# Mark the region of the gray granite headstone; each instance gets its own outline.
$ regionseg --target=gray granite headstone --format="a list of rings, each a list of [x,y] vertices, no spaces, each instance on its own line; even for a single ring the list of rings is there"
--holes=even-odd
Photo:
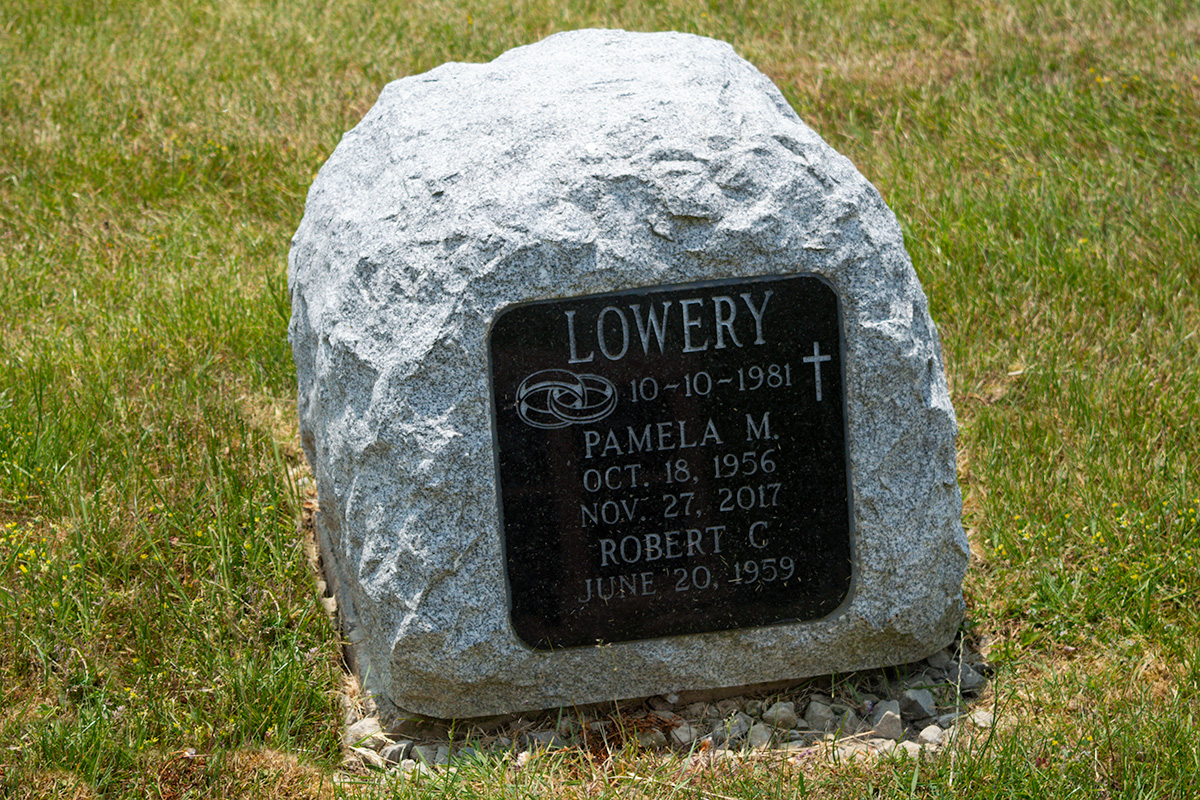
[[[690,690],[749,685],[917,660],[947,645],[963,615],[961,584],[968,558],[955,471],[956,424],[943,373],[938,338],[894,216],[856,168],[801,122],[771,82],[724,43],[691,35],[588,30],[559,34],[481,64],[452,64],[392,83],[326,162],[311,188],[290,256],[291,340],[297,370],[302,443],[319,487],[317,533],[325,567],[367,687],[385,709],[461,718]]]

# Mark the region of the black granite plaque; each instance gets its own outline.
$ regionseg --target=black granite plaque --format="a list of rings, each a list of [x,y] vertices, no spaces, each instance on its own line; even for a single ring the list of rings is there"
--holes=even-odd
[[[848,596],[853,575],[839,302],[831,285],[816,275],[794,275],[667,286],[511,306],[497,315],[489,340],[500,508],[512,623],[517,636],[534,648],[571,647],[818,619],[834,612]]]

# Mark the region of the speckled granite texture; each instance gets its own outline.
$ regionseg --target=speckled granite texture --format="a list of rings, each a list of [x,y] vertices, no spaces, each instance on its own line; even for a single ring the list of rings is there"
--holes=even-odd
[[[324,165],[311,188],[290,256],[291,339],[297,371],[302,442],[319,487],[319,545],[367,686],[383,704],[435,717],[470,717],[570,704],[781,680],[917,660],[948,644],[963,614],[961,583],[969,559],[955,470],[956,421],[945,383],[938,338],[894,215],[856,168],[803,124],[769,80],[722,42],[684,34],[585,30],[559,34],[478,65],[453,63],[392,83]],[[508,619],[497,514],[486,344],[490,322],[507,304],[690,281],[797,272],[822,274],[841,296],[856,569],[852,600],[839,615],[815,622],[546,652],[533,652],[514,637]]]

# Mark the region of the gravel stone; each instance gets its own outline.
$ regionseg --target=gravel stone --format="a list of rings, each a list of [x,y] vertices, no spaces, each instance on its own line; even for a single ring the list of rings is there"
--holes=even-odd
[[[904,734],[904,728],[902,718],[898,712],[891,710],[886,710],[873,725],[874,732],[879,737],[890,740],[899,740]]]
[[[958,712],[939,715],[935,720],[935,723],[940,727],[944,729],[949,729],[962,717]]]
[[[669,737],[672,744],[683,747],[689,746],[696,740],[700,733],[693,725],[685,721],[680,724],[671,730]]]
[[[953,662],[953,658],[946,648],[936,652],[929,656],[925,662],[935,669],[943,671],[947,670]]]
[[[947,674],[949,681],[957,686],[964,693],[976,691],[986,683],[986,679],[965,662],[952,662],[948,669]]]
[[[873,738],[867,741],[875,750],[879,755],[887,757],[895,755],[899,747],[899,742],[891,738]]]
[[[667,738],[659,729],[650,729],[641,733],[638,737],[639,745],[644,748],[658,750],[667,747]]]
[[[578,719],[568,716],[559,717],[554,730],[564,739],[571,739],[577,735],[582,727]]]
[[[804,717],[805,722],[814,730],[825,731],[833,730],[836,726],[836,718],[830,705],[815,698],[809,704]]]
[[[675,697],[675,701],[671,701],[668,697],[661,696],[652,697],[648,700],[648,704],[654,711],[670,711],[674,709],[675,702],[679,699],[677,695],[670,695],[669,697]]]
[[[368,766],[382,769],[387,767],[387,761],[377,752],[373,750],[361,747],[352,747],[351,750],[362,762]]]
[[[598,734],[605,734],[613,725],[612,720],[594,720],[586,723],[586,727],[590,732]]]
[[[383,734],[380,721],[377,717],[367,716],[347,727],[344,732],[344,742],[347,746],[374,750],[378,750],[390,742],[388,738]]]
[[[883,715],[889,711],[900,716],[900,705],[898,700],[881,700],[874,704],[868,718],[869,723],[874,725],[881,719]]]
[[[987,709],[977,709],[970,714],[969,719],[972,724],[980,728],[991,728],[994,724],[994,716],[993,712]]]
[[[749,747],[753,749],[764,749],[770,746],[773,736],[773,732],[771,727],[764,723],[755,723],[749,730],[746,736],[746,742]]]
[[[853,710],[847,709],[842,712],[835,725],[835,730],[842,736],[847,736],[856,734],[862,729],[863,725],[862,721]]]
[[[782,743],[776,748],[782,751],[792,752],[809,750],[818,746],[822,740],[821,738],[803,738]]]
[[[931,724],[922,729],[917,737],[920,743],[936,747],[942,743],[945,732],[942,728],[935,724]]]
[[[739,744],[746,736],[755,723],[751,717],[743,712],[738,711],[731,718],[724,723],[725,740],[734,745]]]
[[[413,741],[403,740],[386,746],[380,751],[380,755],[388,762],[394,764],[398,764],[407,759],[414,745]]]
[[[736,698],[723,709],[740,708],[724,719],[715,718],[719,707],[696,702],[683,709],[712,715],[700,725],[669,709],[649,711],[649,700],[642,709],[624,711],[620,718],[597,718],[594,709],[558,709],[556,713],[508,720],[509,730],[520,730],[521,760],[536,756],[536,751],[572,746],[563,733],[588,729],[616,744],[621,737],[612,737],[617,724],[626,732],[636,731],[638,745],[649,752],[670,748],[699,750],[710,760],[740,757],[735,754],[772,749],[790,753],[819,752],[823,757],[843,761],[877,757],[905,758],[949,746],[963,723],[982,729],[994,725],[993,711],[985,707],[972,708],[946,684],[933,691],[918,689],[899,690],[908,670],[928,675],[934,669],[925,662],[900,669],[881,684],[883,697],[861,691],[870,674],[854,685],[858,707],[820,693],[776,696],[767,701]],[[455,751],[443,744],[406,738],[388,741],[378,749],[347,746],[346,765],[387,766],[437,772],[477,753],[494,754],[512,747],[512,740],[500,734],[493,723],[490,745],[467,746]],[[344,738],[355,735],[377,736],[383,726],[373,708],[366,717],[346,716],[355,722],[344,730]],[[905,707],[923,715],[940,695],[945,711],[937,716],[904,717]],[[803,707],[819,722],[830,720],[818,730],[810,729],[808,720],[795,717],[797,707]],[[402,732],[393,719],[388,729],[398,736]],[[913,741],[903,741],[908,730],[914,732]],[[748,713],[758,708],[759,719]]]
[[[795,728],[799,721],[795,711],[795,702],[776,702],[762,713],[762,721],[768,725],[778,729],[786,730]]]
[[[853,741],[836,748],[833,755],[833,759],[839,763],[849,763],[858,760],[868,760],[874,755],[871,748],[866,742],[857,741]]]
[[[933,717],[937,711],[936,702],[931,692],[925,689],[906,689],[899,700],[901,714],[903,718],[913,720]]]
[[[413,776],[434,775],[435,771],[432,766],[416,759],[407,759],[400,764],[400,769],[405,772],[411,777]]]
[[[717,712],[723,719],[741,710],[741,704],[737,699],[732,698],[719,701],[716,705]]]
[[[935,685],[942,681],[944,675],[936,670],[917,670],[903,679],[900,684],[905,688],[921,688]]]
[[[823,739],[826,734],[822,731],[806,730],[794,730],[787,733],[787,741],[793,743],[797,743],[805,747],[810,746]]]
[[[424,764],[431,766],[439,766],[449,764],[449,746],[428,744],[429,745],[415,745],[412,751],[412,755],[414,759]]]

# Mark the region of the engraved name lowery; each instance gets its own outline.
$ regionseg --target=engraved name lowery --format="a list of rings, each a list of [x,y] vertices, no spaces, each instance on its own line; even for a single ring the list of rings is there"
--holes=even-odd
[[[819,619],[836,611],[850,594],[853,568],[838,296],[823,278],[803,274],[669,286],[514,305],[497,315],[489,339],[499,502],[512,625],[519,638],[534,648],[570,647]]]

